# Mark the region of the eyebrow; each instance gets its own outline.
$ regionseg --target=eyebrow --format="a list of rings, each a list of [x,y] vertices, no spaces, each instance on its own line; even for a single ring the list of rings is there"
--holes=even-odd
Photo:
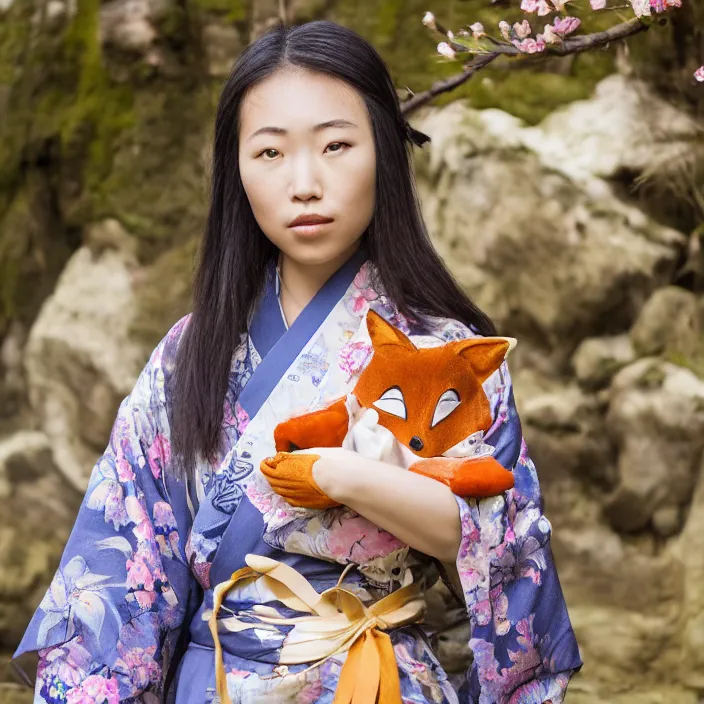
[[[311,128],[311,132],[319,132],[325,129],[333,127],[341,128],[350,127],[357,128],[356,124],[350,121],[343,119],[334,119],[316,125]],[[249,141],[258,135],[262,134],[285,135],[289,131],[281,127],[267,126],[258,129],[246,140]]]

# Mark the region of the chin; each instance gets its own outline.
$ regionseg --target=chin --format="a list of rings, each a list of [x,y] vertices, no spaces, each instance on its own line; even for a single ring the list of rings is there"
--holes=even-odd
[[[355,241],[341,246],[339,244],[322,241],[316,242],[311,240],[310,242],[282,248],[284,255],[299,264],[313,266],[326,264],[338,259],[346,254],[350,254],[355,244]]]

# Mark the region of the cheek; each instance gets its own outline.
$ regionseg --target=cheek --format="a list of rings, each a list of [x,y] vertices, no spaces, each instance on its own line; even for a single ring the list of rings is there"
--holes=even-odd
[[[376,170],[374,153],[360,150],[354,160],[350,159],[343,172],[338,173],[339,184],[343,187],[342,198],[348,207],[356,211],[373,209],[376,189]]]

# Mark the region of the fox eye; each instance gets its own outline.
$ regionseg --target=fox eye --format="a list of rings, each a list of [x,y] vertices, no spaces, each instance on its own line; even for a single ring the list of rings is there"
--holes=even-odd
[[[431,426],[431,429],[433,427],[446,418],[460,405],[460,399],[458,394],[453,388],[443,393],[436,406]]]
[[[406,420],[407,415],[405,401],[401,389],[395,386],[387,390],[373,405],[380,410]]]

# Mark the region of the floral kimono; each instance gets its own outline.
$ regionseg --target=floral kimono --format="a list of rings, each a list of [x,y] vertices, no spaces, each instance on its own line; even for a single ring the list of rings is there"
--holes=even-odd
[[[15,653],[40,652],[34,701],[75,704],[125,701],[193,703],[220,701],[216,687],[216,638],[226,694],[232,702],[289,703],[347,701],[372,704],[377,695],[340,696],[339,686],[349,651],[298,663],[290,656],[299,617],[316,618],[303,598],[341,585],[365,614],[383,599],[407,587],[420,597],[440,577],[437,561],[414,550],[345,506],[319,510],[295,508],[274,493],[259,469],[261,461],[275,453],[273,431],[278,422],[321,407],[349,392],[372,353],[364,317],[370,307],[419,344],[440,344],[478,334],[458,321],[436,318],[417,320],[403,317],[375,283],[373,267],[361,249],[332,276],[290,327],[285,324],[278,297],[278,278],[273,265],[248,329],[233,357],[222,430],[227,441],[217,459],[199,462],[195,481],[178,481],[171,472],[167,390],[178,343],[191,314],[178,321],[153,351],[132,392],[121,403],[108,446],[94,466],[80,511],[57,570]],[[506,362],[482,385],[491,404],[493,424],[484,437],[499,462],[514,473],[515,487],[499,496],[480,500],[456,496],[463,533],[456,563],[471,631],[472,665],[465,673],[447,676],[432,651],[432,634],[419,618],[399,625],[376,619],[376,633],[384,628],[394,651],[402,702],[475,703],[485,704],[562,702],[570,678],[582,665],[550,550],[551,525],[543,513],[537,474],[523,440]],[[252,564],[277,569],[266,578],[245,580],[223,593],[232,575]],[[294,599],[275,577],[279,573],[300,587]],[[391,704],[381,687],[378,702]]]

